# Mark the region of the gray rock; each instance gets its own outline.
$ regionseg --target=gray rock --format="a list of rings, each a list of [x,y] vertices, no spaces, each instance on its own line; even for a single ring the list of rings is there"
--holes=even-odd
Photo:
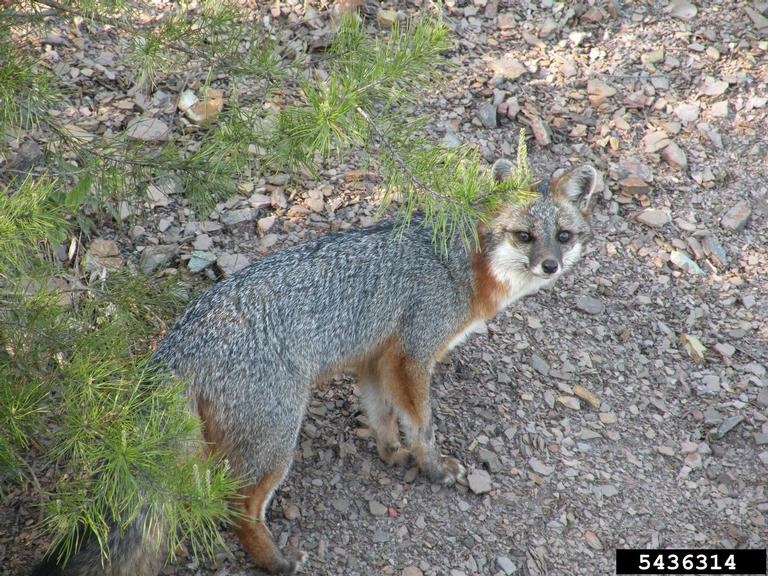
[[[374,516],[379,517],[383,517],[387,515],[388,510],[386,506],[379,502],[375,500],[370,500],[368,504],[369,512]]]
[[[194,273],[198,273],[206,268],[216,262],[217,258],[213,253],[201,250],[196,250],[191,253],[191,257],[187,265],[189,270]]]
[[[154,184],[150,184],[147,189],[147,195],[151,207],[165,207],[171,204],[171,198],[158,186]]]
[[[536,458],[530,458],[528,462],[529,466],[538,474],[545,476],[547,476],[553,473],[555,469],[554,467],[546,464],[540,460]]]
[[[512,56],[512,52],[491,62],[490,67],[497,77],[501,75],[502,79],[513,81],[517,79],[528,72],[526,66],[520,61]]]
[[[764,407],[768,407],[768,388],[762,388],[758,394],[756,400],[758,404]]]
[[[661,151],[661,155],[671,166],[680,170],[685,170],[687,167],[687,156],[683,150],[673,141]]]
[[[717,437],[721,438],[724,436],[742,422],[746,418],[742,415],[735,415],[737,416],[726,417],[723,421],[718,427],[717,432]]]
[[[751,206],[747,200],[741,200],[725,213],[721,220],[721,226],[726,229],[738,232],[742,231],[748,224],[751,217]]]
[[[233,226],[245,222],[254,220],[258,214],[258,210],[253,208],[244,208],[240,209],[223,212],[221,218],[222,223],[228,226]]]
[[[729,259],[725,249],[714,235],[709,234],[709,235],[704,236],[701,242],[704,252],[714,265],[723,268],[727,267],[729,264]]]
[[[130,138],[143,141],[167,141],[170,137],[171,131],[167,124],[160,120],[155,118],[138,117],[128,122],[126,129],[126,135]]]
[[[140,268],[144,274],[149,274],[160,268],[169,264],[177,254],[179,249],[178,245],[174,244],[165,245],[149,246],[143,251],[140,260]]]
[[[588,314],[597,315],[602,313],[605,309],[605,305],[598,299],[588,296],[578,296],[575,302],[578,309]]]
[[[461,141],[455,132],[446,132],[441,141],[442,145],[448,148],[457,148],[461,146]]]
[[[478,455],[479,461],[487,466],[489,471],[493,473],[497,473],[501,471],[502,467],[498,456],[493,452],[484,448],[479,448]]]
[[[498,567],[502,570],[505,575],[509,575],[517,573],[517,567],[514,563],[509,557],[505,556],[498,556],[496,559],[496,563]]]
[[[266,233],[273,227],[277,220],[276,216],[269,216],[258,219],[257,226],[262,235]]]
[[[489,492],[492,489],[491,478],[487,471],[477,469],[468,475],[467,479],[470,490],[477,495]]]
[[[685,252],[677,250],[673,250],[670,255],[670,260],[675,266],[688,273],[698,275],[703,274],[703,271]]]
[[[372,539],[373,543],[385,543],[391,541],[391,533],[381,530],[377,530],[373,532]]]
[[[534,353],[531,357],[530,364],[533,369],[537,372],[543,376],[547,376],[550,371],[550,366],[543,358],[538,355]]]
[[[671,217],[668,211],[659,209],[647,209],[636,216],[637,221],[647,226],[654,228],[660,228],[667,224],[671,221]]]
[[[223,253],[218,256],[217,261],[219,267],[224,275],[227,276],[232,275],[249,264],[250,262],[247,256],[240,254]]]
[[[618,494],[619,492],[618,488],[611,484],[605,484],[599,485],[594,487],[595,494],[600,495],[607,497],[612,497]]]
[[[197,236],[193,242],[193,247],[195,250],[206,251],[210,249],[213,245],[213,239],[207,234],[201,234]]]
[[[478,109],[477,114],[483,126],[490,129],[498,127],[497,114],[497,107],[491,103],[481,103]]]

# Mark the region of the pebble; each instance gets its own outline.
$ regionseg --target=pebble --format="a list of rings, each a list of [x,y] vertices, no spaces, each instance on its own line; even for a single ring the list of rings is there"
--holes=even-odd
[[[192,245],[195,250],[202,251],[206,251],[210,249],[213,245],[213,239],[207,234],[201,234],[195,238]]]
[[[658,209],[647,209],[637,214],[636,219],[637,221],[647,226],[654,228],[661,228],[671,221],[670,213],[666,210]]]
[[[537,473],[544,476],[547,476],[553,473],[555,469],[554,467],[546,464],[540,460],[532,457],[528,462],[529,466]]]
[[[611,484],[606,484],[602,485],[594,486],[593,490],[595,494],[600,495],[607,497],[611,497],[616,495],[620,492],[617,487]]]
[[[668,7],[670,14],[675,18],[686,21],[691,20],[697,15],[698,11],[697,7],[687,0],[673,0]]]
[[[258,214],[258,210],[253,208],[244,208],[240,209],[225,211],[221,216],[222,223],[228,226],[233,226],[245,222],[254,220]]]
[[[732,357],[735,352],[735,347],[727,343],[717,342],[713,347],[718,354],[725,359]]]
[[[147,196],[151,207],[166,207],[170,205],[171,199],[160,187],[154,184],[150,184],[147,189]]]
[[[603,412],[599,414],[600,421],[604,424],[615,424],[618,420],[616,413],[612,412]]]
[[[249,198],[248,202],[251,207],[255,209],[259,209],[264,208],[272,204],[272,197],[261,193],[253,193]]]
[[[584,534],[585,541],[591,549],[598,550],[602,550],[604,547],[600,539],[597,534],[590,530],[586,530]]]
[[[703,236],[701,243],[704,252],[713,264],[722,268],[729,266],[729,259],[726,251],[717,238],[711,234]]]
[[[538,355],[534,353],[531,357],[530,364],[533,369],[537,372],[543,376],[547,376],[550,371],[550,367],[548,363],[542,358]]]
[[[578,397],[584,400],[588,403],[594,408],[599,408],[601,404],[601,401],[599,397],[591,391],[584,387],[580,385],[574,385],[574,394]]]
[[[497,108],[493,103],[485,102],[478,107],[477,115],[484,127],[490,129],[497,128],[498,124],[497,115]]]
[[[498,14],[497,21],[497,26],[500,30],[504,30],[513,29],[518,27],[517,21],[513,12],[507,12]]]
[[[700,106],[698,102],[692,103],[682,103],[674,108],[674,113],[680,121],[685,123],[697,121],[700,113]]]
[[[220,254],[217,259],[218,265],[224,275],[229,276],[235,273],[249,264],[250,262],[248,257],[242,254],[233,254],[224,252]]]
[[[715,409],[710,408],[706,410],[703,414],[705,423],[710,425],[719,424],[724,420],[720,412]]]
[[[751,215],[751,206],[747,200],[741,200],[726,212],[726,213],[721,220],[721,226],[726,229],[738,232],[742,231],[748,225]]]
[[[450,149],[457,148],[461,146],[461,140],[455,132],[448,131],[441,140],[442,145]]]
[[[698,275],[703,274],[703,271],[696,262],[691,259],[685,252],[677,250],[673,250],[670,255],[670,260],[675,266],[688,273]]]
[[[725,418],[722,423],[718,426],[717,433],[718,438],[721,438],[741,423],[746,418],[742,415],[738,415]]]
[[[646,195],[650,192],[650,188],[649,184],[640,178],[634,176],[630,176],[623,179],[619,182],[620,189],[627,195],[632,196],[639,196]]]
[[[117,244],[114,240],[108,239],[96,238],[91,243],[87,252],[93,256],[102,257],[111,257],[119,255],[119,249]]]
[[[381,530],[374,530],[371,540],[375,543],[385,543],[391,541],[391,535],[389,532]]]
[[[502,57],[491,62],[490,65],[490,69],[496,74],[501,76],[505,79],[511,81],[516,80],[527,72],[525,65],[510,54],[507,54]]]
[[[259,231],[263,234],[267,233],[275,224],[277,220],[276,216],[268,216],[259,219],[257,223],[257,227]]]
[[[496,563],[500,570],[506,575],[511,575],[517,573],[517,567],[514,563],[509,557],[505,556],[498,556],[496,559]]]
[[[155,141],[159,142],[166,141],[170,138],[171,131],[167,124],[161,120],[154,118],[138,117],[128,122],[126,129],[126,135],[130,138],[143,141]]]
[[[467,480],[470,490],[476,494],[483,494],[491,491],[492,487],[491,478],[488,472],[480,469],[476,469],[468,475]]]
[[[685,170],[688,164],[686,153],[674,142],[670,142],[670,144],[663,149],[661,153],[662,158],[668,162],[671,166],[680,170]]]
[[[561,395],[556,398],[559,403],[568,408],[574,410],[581,410],[581,403],[578,398],[568,395]]]
[[[487,466],[488,470],[492,473],[498,473],[502,471],[502,466],[498,456],[493,452],[489,450],[481,447],[478,451],[478,457],[479,461]]]
[[[143,273],[149,274],[160,268],[164,267],[169,264],[172,259],[177,255],[179,248],[175,243],[168,245],[149,246],[145,248],[141,255],[139,266]]]
[[[293,503],[289,502],[283,505],[283,514],[286,519],[292,521],[298,519],[301,515],[299,507]]]
[[[575,304],[578,309],[588,314],[595,315],[601,314],[605,310],[605,306],[599,299],[584,295],[576,298]]]
[[[648,153],[653,153],[658,152],[670,145],[671,141],[666,132],[657,130],[646,133],[641,142],[645,151]]]
[[[604,103],[610,98],[616,94],[617,90],[601,80],[592,78],[593,79],[588,80],[587,88],[587,92],[590,103],[597,108]]]
[[[383,517],[387,515],[388,508],[379,502],[375,500],[371,500],[368,502],[369,512],[374,516],[379,517]]]
[[[194,273],[198,273],[217,261],[217,256],[213,253],[201,250],[193,250],[191,256],[187,264],[189,270]]]

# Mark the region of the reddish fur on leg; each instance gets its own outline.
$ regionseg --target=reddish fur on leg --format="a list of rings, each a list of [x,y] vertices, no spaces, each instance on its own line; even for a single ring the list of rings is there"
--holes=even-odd
[[[273,574],[294,574],[304,561],[303,552],[298,559],[287,559],[273,541],[271,534],[264,521],[265,509],[275,489],[282,479],[285,473],[285,468],[272,471],[264,476],[260,482],[241,490],[242,499],[237,501],[243,516],[237,519],[234,529],[243,547],[251,556],[257,565]]]

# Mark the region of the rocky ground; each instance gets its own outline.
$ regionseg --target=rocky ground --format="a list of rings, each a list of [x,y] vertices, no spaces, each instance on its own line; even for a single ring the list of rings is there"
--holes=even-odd
[[[519,127],[529,128],[531,163],[542,178],[556,168],[590,162],[602,172],[604,183],[593,213],[594,241],[578,268],[552,290],[527,299],[498,316],[439,367],[433,385],[438,439],[444,451],[459,457],[469,468],[469,484],[450,489],[433,486],[410,470],[390,469],[380,462],[364,422],[353,380],[337,380],[316,390],[291,474],[275,498],[268,520],[278,542],[310,553],[304,573],[322,575],[600,575],[613,573],[616,547],[763,548],[768,542],[768,208],[768,3],[739,1],[580,2],[479,0],[448,0],[444,8],[457,42],[443,88],[428,93],[426,104],[435,138],[476,145],[488,160],[515,152]],[[334,229],[368,224],[375,210],[375,184],[344,165],[299,188],[280,177],[256,182],[200,220],[178,203],[172,187],[149,190],[143,220],[133,224],[130,238],[120,244],[119,257],[143,263],[147,269],[216,263],[227,274],[267,251]],[[1,507],[0,574],[16,574],[43,551],[42,543],[17,539],[36,518],[20,494],[12,494]],[[230,534],[231,549],[214,564],[179,563],[166,569],[168,575],[252,574],[251,564]],[[383,3],[384,18],[418,11],[414,4]],[[71,70],[87,66],[66,43],[58,47]],[[278,18],[301,19],[301,5],[285,4]],[[117,256],[108,241],[93,257]]]

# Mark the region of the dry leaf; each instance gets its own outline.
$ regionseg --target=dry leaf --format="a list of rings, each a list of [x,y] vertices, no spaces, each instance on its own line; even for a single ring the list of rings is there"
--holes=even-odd
[[[697,364],[703,364],[705,361],[705,357],[706,347],[701,342],[698,337],[682,333],[680,337],[681,342],[684,348],[693,361]]]
[[[580,398],[584,400],[589,404],[596,409],[600,407],[601,403],[601,399],[597,395],[591,391],[580,385],[575,385],[573,389],[575,395]]]

